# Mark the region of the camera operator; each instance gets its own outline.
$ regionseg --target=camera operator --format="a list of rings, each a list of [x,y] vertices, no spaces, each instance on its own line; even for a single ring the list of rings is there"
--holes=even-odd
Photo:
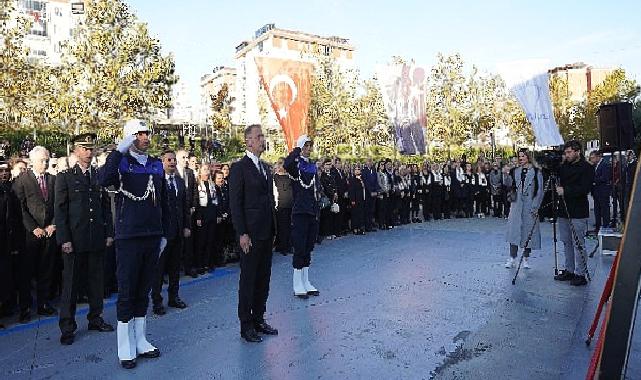
[[[564,147],[564,159],[559,172],[559,183],[555,189],[561,198],[558,205],[558,219],[560,239],[564,244],[565,264],[565,269],[553,278],[558,281],[570,281],[573,286],[582,286],[587,284],[585,273],[587,266],[587,258],[581,250],[585,243],[585,236],[588,224],[589,210],[588,195],[591,191],[594,175],[594,171],[591,165],[585,161],[581,152],[581,144],[577,141],[573,140],[566,143]]]

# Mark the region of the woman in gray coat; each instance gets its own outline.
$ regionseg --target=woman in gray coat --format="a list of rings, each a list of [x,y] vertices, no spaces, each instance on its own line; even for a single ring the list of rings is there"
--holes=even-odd
[[[512,191],[516,191],[516,199],[511,205],[508,220],[507,242],[510,244],[510,257],[504,267],[509,268],[513,267],[519,247],[524,248],[524,256],[523,267],[527,269],[530,268],[528,258],[532,249],[540,249],[541,245],[541,240],[539,222],[537,214],[543,198],[544,192],[544,185],[541,171],[535,167],[532,159],[531,152],[524,149],[518,152],[518,166],[512,170],[512,178],[513,182]],[[531,231],[533,231],[529,242],[528,237]]]

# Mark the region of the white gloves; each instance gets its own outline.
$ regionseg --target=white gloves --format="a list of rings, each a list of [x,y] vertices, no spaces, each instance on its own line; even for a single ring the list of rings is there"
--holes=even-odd
[[[302,149],[306,142],[311,141],[311,140],[306,134],[300,136],[297,141],[296,146],[297,147],[301,149]]]
[[[167,243],[167,239],[164,237],[162,237],[160,242],[159,257],[161,256],[163,252],[166,247]]]
[[[126,135],[120,142],[117,147],[118,151],[124,154],[128,151],[130,147],[136,139],[136,135]]]

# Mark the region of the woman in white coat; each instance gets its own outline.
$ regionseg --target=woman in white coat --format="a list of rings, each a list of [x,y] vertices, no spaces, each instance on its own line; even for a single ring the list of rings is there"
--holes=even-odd
[[[513,183],[512,190],[516,195],[516,199],[512,202],[508,219],[507,241],[510,246],[510,257],[504,267],[509,268],[514,266],[515,260],[519,247],[524,248],[524,255],[523,267],[529,270],[530,266],[528,260],[531,250],[538,250],[541,246],[541,240],[538,211],[543,198],[545,186],[541,171],[535,166],[530,152],[524,149],[518,152],[518,166],[512,170],[511,175]],[[528,237],[532,231],[531,237],[528,242]]]

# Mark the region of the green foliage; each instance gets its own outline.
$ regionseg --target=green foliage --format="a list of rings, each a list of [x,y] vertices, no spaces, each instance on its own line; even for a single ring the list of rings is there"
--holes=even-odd
[[[550,81],[550,91],[556,119],[563,137],[567,140],[575,139],[584,142],[600,138],[597,126],[596,113],[600,106],[608,103],[632,100],[637,92],[637,82],[627,78],[624,69],[617,69],[608,75],[603,82],[598,85],[590,92],[584,100],[577,102],[570,99],[567,81],[562,78],[553,76]],[[638,105],[634,108],[638,109]]]
[[[385,112],[381,95],[374,79],[363,81],[359,79],[358,71],[342,69],[334,60],[327,58],[319,58],[319,63],[312,78],[311,100],[308,117],[309,133],[315,137],[315,149],[317,154],[331,156],[349,153],[353,155],[357,152],[363,152],[366,147],[374,145],[383,145],[391,144],[390,127]],[[347,146],[339,149],[341,145]]]
[[[231,113],[233,110],[232,103],[235,99],[229,95],[228,85],[225,82],[216,95],[211,95],[211,102],[212,100],[211,108],[212,112],[211,121],[214,128],[223,131],[227,131],[232,127],[231,117]]]
[[[30,23],[17,15],[11,7],[12,1],[0,0],[0,32],[3,37],[0,55],[2,66],[0,73],[0,127],[5,128],[39,130],[53,129],[69,134],[87,130],[97,132],[102,138],[111,139],[117,135],[125,119],[132,117],[150,119],[171,106],[171,87],[176,81],[173,58],[161,54],[160,41],[149,36],[146,24],[139,22],[122,0],[99,0],[85,3],[85,17],[83,22],[75,27],[73,35],[63,49],[62,65],[56,67],[46,66],[39,62],[28,59],[28,51],[22,44]],[[17,20],[17,26],[12,26],[11,20]]]

